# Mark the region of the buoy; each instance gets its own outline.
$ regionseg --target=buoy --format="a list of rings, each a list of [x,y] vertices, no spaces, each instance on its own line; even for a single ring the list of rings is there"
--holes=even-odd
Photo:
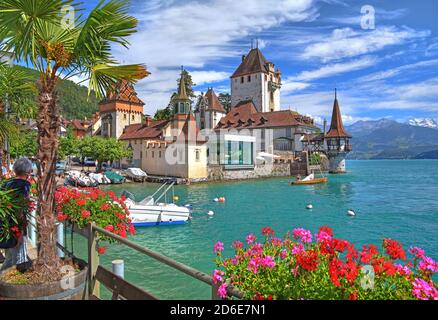
[[[220,200],[218,198],[214,198],[214,202],[218,202]]]
[[[312,204],[308,204],[306,207],[306,209],[313,209],[313,205]]]
[[[355,216],[355,212],[353,210],[349,209],[347,212],[347,215],[351,216]]]
[[[218,200],[219,202],[224,203],[225,201],[225,197],[220,197]]]
[[[209,210],[207,214],[210,216],[213,216],[214,214],[214,212],[210,210],[210,212]]]
[[[179,196],[173,196],[173,200],[176,201],[180,200],[179,199]]]

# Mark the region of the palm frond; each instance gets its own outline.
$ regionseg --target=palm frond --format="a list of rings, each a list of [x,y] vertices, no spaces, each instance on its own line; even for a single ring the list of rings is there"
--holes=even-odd
[[[38,57],[41,47],[40,39],[39,35],[41,27],[47,23],[60,24],[62,18],[60,15],[61,9],[65,6],[71,5],[71,0],[2,0],[0,3],[0,39],[5,39],[4,46],[5,50],[10,50],[14,51],[17,60],[29,61],[34,65],[38,64]]]
[[[134,83],[143,78],[150,74],[149,73],[144,65],[139,64],[129,65],[117,65],[97,64],[90,67],[90,73],[89,90],[96,92],[97,97],[101,98],[105,95],[108,88],[114,87],[115,83],[120,80],[124,79]]]

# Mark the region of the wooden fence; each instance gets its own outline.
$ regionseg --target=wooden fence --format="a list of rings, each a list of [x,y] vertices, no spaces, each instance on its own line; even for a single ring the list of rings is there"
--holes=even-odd
[[[112,299],[143,300],[159,300],[154,295],[140,288],[101,266],[99,262],[99,256],[97,252],[97,234],[104,235],[120,243],[137,251],[190,276],[195,279],[211,286],[211,298],[214,300],[220,299],[217,293],[218,286],[213,281],[212,277],[200,271],[176,261],[168,257],[112,233],[93,224],[89,224],[86,229],[78,229],[74,227],[72,231],[84,237],[88,240],[88,275],[87,298],[90,300],[100,300],[100,285],[105,286],[108,290],[112,292]],[[229,285],[227,289],[229,297],[243,299],[243,293]],[[69,253],[65,247],[58,243],[58,246],[65,252]]]

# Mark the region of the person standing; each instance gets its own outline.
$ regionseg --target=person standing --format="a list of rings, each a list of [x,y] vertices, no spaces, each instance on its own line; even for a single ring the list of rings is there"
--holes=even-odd
[[[28,179],[32,172],[32,162],[27,158],[20,158],[14,163],[13,170],[16,177],[8,181],[2,186],[2,189],[9,190],[13,190],[13,195],[19,204],[19,209],[18,207],[15,213],[19,224],[15,227],[15,233],[17,235],[17,244],[14,248],[6,249],[6,253],[5,260],[0,270],[4,270],[15,265],[18,271],[23,272],[27,271],[32,266],[32,262],[28,256],[27,245],[27,217],[30,198],[30,191],[31,185]]]

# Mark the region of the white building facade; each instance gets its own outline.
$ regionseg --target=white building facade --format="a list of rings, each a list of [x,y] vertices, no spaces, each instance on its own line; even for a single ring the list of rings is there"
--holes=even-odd
[[[275,69],[275,65],[271,62],[267,61],[260,50],[257,48],[251,50],[248,55],[243,55],[241,63],[231,77],[231,105],[234,106],[243,101],[252,100],[258,112],[271,112],[280,110],[280,99],[281,77],[281,73],[279,69]]]

